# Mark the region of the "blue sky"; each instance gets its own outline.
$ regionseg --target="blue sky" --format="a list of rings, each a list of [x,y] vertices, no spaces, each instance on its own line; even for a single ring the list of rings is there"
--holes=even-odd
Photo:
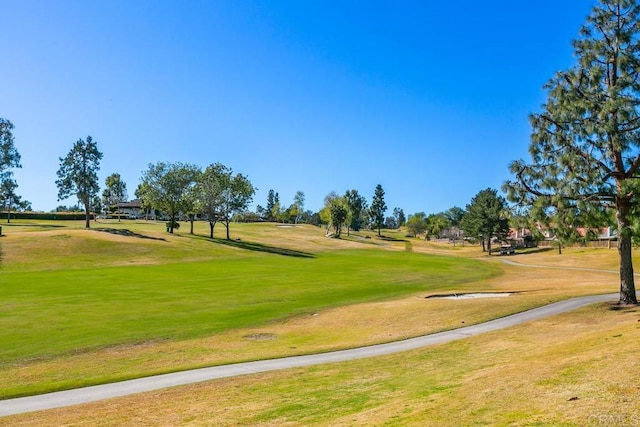
[[[545,101],[543,86],[555,72],[574,64],[571,43],[596,1],[584,0],[488,1],[266,1],[214,0],[201,1],[121,0],[71,1],[0,0],[4,22],[0,26],[0,116],[13,121],[16,148],[21,152],[23,168],[16,171],[20,194],[32,203],[34,209],[48,211],[60,204],[75,204],[75,198],[58,202],[55,181],[60,157],[64,157],[76,140],[91,135],[104,155],[100,172],[101,185],[113,171],[122,174],[131,197],[149,163],[178,160],[204,166],[218,161],[247,176],[258,189],[253,203],[265,205],[268,189],[277,191],[283,204],[291,204],[296,190],[305,192],[307,209],[318,210],[329,191],[343,192],[354,187],[370,201],[377,183],[384,187],[389,211],[397,205],[408,214],[420,211],[435,213],[456,205],[464,207],[477,192],[488,187],[499,188],[508,177],[508,162],[527,156],[530,130],[527,117]]]

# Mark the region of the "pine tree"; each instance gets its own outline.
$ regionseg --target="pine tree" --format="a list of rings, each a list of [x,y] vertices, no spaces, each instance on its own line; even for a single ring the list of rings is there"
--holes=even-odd
[[[92,203],[98,195],[99,190],[99,186],[97,173],[100,167],[100,161],[103,155],[98,149],[96,143],[89,135],[85,141],[79,138],[65,158],[60,158],[60,167],[57,172],[58,180],[55,181],[58,188],[58,201],[65,199],[72,195],[76,195],[79,201],[84,207],[86,218],[85,227],[90,229],[90,220]]]
[[[466,212],[461,221],[461,226],[464,231],[466,236],[480,240],[483,245],[483,249],[486,242],[489,255],[492,255],[491,243],[493,239],[503,240],[507,237],[509,230],[508,220],[505,215],[507,206],[504,198],[498,195],[495,189],[488,188],[479,192],[466,207]]]
[[[594,8],[580,32],[580,37],[573,43],[577,64],[568,70],[559,72],[547,83],[548,99],[541,112],[530,117],[532,128],[530,151],[532,159],[530,164],[521,160],[511,163],[510,169],[517,179],[504,183],[510,200],[526,205],[545,205],[552,210],[562,205],[583,213],[593,212],[602,216],[602,210],[614,210],[617,222],[620,269],[620,303],[637,303],[631,254],[633,231],[631,219],[634,211],[640,208],[640,187],[637,180],[640,175],[640,6],[635,0],[601,0],[600,4]]]
[[[387,209],[384,199],[385,192],[380,184],[378,184],[375,189],[374,195],[371,204],[370,211],[374,226],[378,229],[378,236],[381,236],[381,228],[384,223],[384,215]]]

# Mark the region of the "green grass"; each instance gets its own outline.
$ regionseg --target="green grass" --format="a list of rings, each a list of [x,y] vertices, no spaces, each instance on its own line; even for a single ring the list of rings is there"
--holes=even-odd
[[[279,228],[268,224],[232,224],[232,242],[206,239],[206,224],[197,224],[196,236],[189,236],[187,224],[175,237],[164,233],[161,224],[124,222],[100,225],[109,230],[85,231],[73,225],[58,229],[41,224],[11,226],[0,241],[3,256],[0,271],[0,394],[3,398],[105,382],[189,367],[199,353],[246,351],[239,359],[260,358],[300,346],[307,337],[350,345],[357,341],[336,339],[332,331],[356,329],[355,319],[366,319],[367,327],[357,332],[366,338],[389,328],[405,331],[411,320],[441,328],[438,318],[466,324],[571,295],[606,291],[613,276],[589,272],[518,268],[466,258],[482,255],[477,248],[463,248],[462,259],[421,253],[437,245],[408,238],[414,252],[408,252],[405,242],[323,239],[323,231],[312,227]],[[129,425],[134,424],[303,425],[585,425],[591,414],[626,413],[639,396],[637,381],[619,366],[636,367],[640,326],[639,309],[614,310],[604,304],[443,345],[376,358],[225,379],[52,411],[45,411],[0,419],[0,425]],[[557,259],[554,253],[541,252],[517,258],[520,263],[604,267],[615,264],[615,251],[571,251]],[[528,290],[513,300],[438,302],[405,296],[452,291]],[[247,342],[244,333],[297,333],[301,339],[284,335],[272,341]],[[310,330],[311,323],[324,320],[331,331]],[[172,364],[155,355],[173,350]],[[112,364],[104,353],[117,353]],[[357,302],[395,301],[353,305]],[[320,316],[299,316],[319,312]]]
[[[35,271],[2,271],[0,293],[0,365],[20,363],[108,346],[157,340],[200,337],[231,329],[259,325],[308,312],[355,303],[396,298],[421,291],[444,290],[497,274],[498,270],[490,265],[474,261],[401,252],[361,250],[323,252],[312,258],[277,255],[223,246],[223,256],[207,261],[91,268],[85,267],[93,253],[86,248],[78,257],[80,268],[72,268],[74,260],[66,259],[58,267],[54,261],[60,254],[52,254],[49,261],[40,260],[41,264],[53,264]],[[88,243],[94,250],[115,251],[121,242]],[[205,242],[216,251],[220,245]],[[240,255],[230,256],[231,249]],[[148,244],[135,241],[135,246]],[[63,234],[56,239],[68,239]],[[113,254],[104,256],[111,260]]]
[[[508,426],[514,425],[569,426],[597,425],[595,415],[624,414],[623,421],[630,423],[636,419],[638,391],[636,378],[618,367],[637,365],[638,308],[623,312],[611,310],[607,304],[599,304],[568,313],[453,342],[386,356],[212,381],[52,411],[44,411],[6,418],[6,425],[130,425],[185,424],[230,426],[285,425],[297,426],[316,425],[460,426],[485,425]],[[579,379],[564,378],[563,371],[581,371]],[[609,341],[618,335],[626,338],[613,347]]]
[[[14,224],[0,243],[3,255],[0,268],[0,368],[9,380],[0,385],[0,396],[7,397],[113,381],[143,375],[147,372],[124,366],[80,378],[51,370],[38,373],[28,381],[15,374],[22,369],[37,373],[43,362],[60,360],[106,348],[205,338],[237,329],[259,327],[305,314],[357,303],[390,300],[418,293],[478,286],[470,283],[500,274],[500,268],[482,262],[375,248],[370,245],[323,238],[321,229],[306,226],[289,229],[266,224],[234,224],[235,240],[227,241],[219,238],[220,229],[213,240],[203,236],[207,224],[197,223],[197,235],[188,235],[188,229],[171,236],[157,223],[97,223],[92,230],[83,230],[78,224],[66,223],[64,227],[53,227],[49,224]],[[173,365],[153,369],[155,373],[176,370]]]

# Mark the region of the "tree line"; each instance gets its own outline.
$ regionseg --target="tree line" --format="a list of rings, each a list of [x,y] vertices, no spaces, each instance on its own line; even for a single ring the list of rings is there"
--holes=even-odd
[[[562,238],[572,239],[570,230],[578,225],[597,227],[613,218],[616,224],[620,265],[620,303],[637,304],[631,251],[634,241],[640,234],[640,82],[640,4],[635,0],[601,0],[592,10],[573,45],[576,64],[555,74],[544,87],[548,96],[539,113],[531,114],[530,161],[516,160],[508,166],[514,178],[504,183],[502,189],[519,214],[511,216],[553,227]],[[325,199],[325,205],[318,215],[332,224],[334,234],[340,235],[342,228],[357,229],[367,220],[379,232],[386,222],[384,192],[379,185],[367,210],[358,193],[332,194]],[[176,183],[170,184],[162,180],[162,174],[187,165],[158,164],[150,166],[144,177],[155,186],[139,190],[151,203],[163,206],[168,212],[176,212],[175,203],[184,211],[193,211],[201,199],[186,194],[195,194],[196,181],[187,169],[175,174]],[[77,165],[98,165],[101,155],[98,151],[82,153],[81,146],[92,147],[92,140],[79,141],[79,150],[62,159],[57,181],[60,199],[75,193],[88,212],[97,192],[92,169],[79,169]],[[459,224],[490,246],[492,235],[499,235],[505,231],[506,215],[494,215],[503,209],[505,201],[495,190],[487,189],[475,195]],[[17,186],[11,170],[20,167],[20,157],[13,144],[12,123],[0,118],[0,184],[2,203],[10,208],[24,202],[15,193]],[[419,212],[406,220],[416,233],[424,227],[427,233],[437,234],[447,215],[427,216]],[[214,198],[217,212],[223,212],[222,202],[235,207],[230,194],[237,191],[228,175],[224,180],[228,197]],[[265,210],[269,218],[280,218],[287,210],[282,208],[274,194]],[[300,205],[297,201],[287,215],[300,221]],[[162,200],[158,188],[184,198]],[[239,179],[237,185],[252,194],[253,187]],[[389,222],[400,223],[399,212]],[[225,213],[217,217],[224,223]]]

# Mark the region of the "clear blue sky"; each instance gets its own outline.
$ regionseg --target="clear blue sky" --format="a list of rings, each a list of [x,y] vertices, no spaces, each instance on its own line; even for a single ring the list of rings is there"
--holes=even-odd
[[[75,198],[58,202],[55,183],[59,161],[78,139],[91,135],[104,155],[100,172],[101,186],[108,175],[117,171],[125,179],[131,198],[147,165],[159,161],[183,161],[203,166],[218,161],[247,176],[259,189],[253,203],[265,205],[268,189],[278,191],[282,204],[290,204],[297,189],[306,193],[306,209],[319,210],[327,193],[355,188],[370,201],[377,183],[384,187],[389,211],[397,205],[409,214],[421,211],[435,213],[456,205],[464,207],[480,189],[497,188],[509,177],[507,166],[511,160],[527,156],[530,130],[527,117],[546,100],[542,87],[556,71],[574,65],[571,44],[596,0],[476,1],[280,1],[206,0],[199,1],[81,0],[0,0],[3,18],[0,27],[0,116],[13,121],[16,146],[22,156],[23,169],[16,171],[20,195],[32,202],[34,210],[50,210],[61,204],[75,204]]]

